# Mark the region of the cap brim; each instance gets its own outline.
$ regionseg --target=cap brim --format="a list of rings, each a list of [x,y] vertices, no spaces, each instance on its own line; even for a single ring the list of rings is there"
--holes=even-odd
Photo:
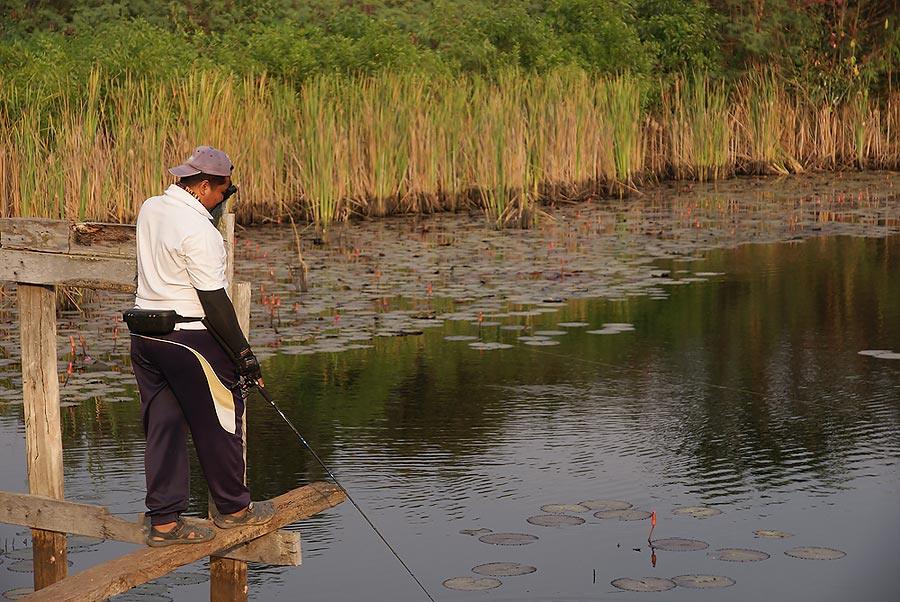
[[[168,171],[172,174],[178,177],[186,177],[194,175],[201,173],[201,171],[188,165],[184,164],[169,169]]]

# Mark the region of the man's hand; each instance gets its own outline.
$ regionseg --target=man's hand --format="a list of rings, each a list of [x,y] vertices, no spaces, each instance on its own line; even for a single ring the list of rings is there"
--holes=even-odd
[[[246,379],[253,382],[260,381],[260,385],[262,377],[260,365],[255,355],[250,347],[245,347],[240,353],[237,359],[238,369],[239,374]]]

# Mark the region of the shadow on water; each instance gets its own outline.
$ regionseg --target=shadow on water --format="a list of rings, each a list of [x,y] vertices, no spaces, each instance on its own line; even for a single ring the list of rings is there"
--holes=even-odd
[[[253,338],[263,357],[267,389],[437,600],[543,601],[696,599],[690,575],[719,576],[715,600],[791,599],[800,600],[893,599],[900,585],[890,554],[900,523],[895,498],[900,487],[900,361],[859,352],[900,349],[900,291],[895,282],[899,244],[896,199],[866,188],[804,179],[802,196],[770,189],[745,201],[709,187],[636,204],[565,207],[543,231],[490,233],[464,216],[400,219],[349,227],[335,248],[303,249],[315,283],[307,296],[298,293],[288,270],[294,236],[282,228],[243,232],[238,272],[254,283]],[[67,496],[127,514],[142,510],[142,438],[136,394],[122,344],[110,349],[111,315],[127,300],[111,296],[60,328],[60,373],[74,355],[76,367],[62,391]],[[293,527],[303,531],[305,563],[300,569],[252,567],[251,600],[347,599],[421,600],[422,593],[348,503]],[[248,477],[255,497],[267,497],[326,476],[276,413],[255,393],[249,415]],[[8,331],[2,341],[0,428],[8,452],[2,475],[12,490],[24,490],[24,457],[14,335]],[[536,567],[535,573],[496,577],[503,585],[485,592],[449,588],[495,586],[472,569],[495,562]],[[648,577],[680,582],[666,594],[623,591],[612,580]],[[647,544],[652,511],[658,518],[653,541],[693,539],[709,547],[700,551],[669,551]],[[202,585],[169,586],[164,595],[185,602],[209,598]],[[598,515],[578,503],[627,502],[635,513]],[[484,535],[525,534],[537,537],[521,545],[495,545],[479,539]],[[833,548],[847,555],[835,560],[807,560],[786,553],[802,549],[806,555]],[[8,571],[9,559],[0,568],[0,584],[19,588],[30,576]],[[202,513],[206,493],[195,464],[192,510]],[[85,370],[88,352],[105,362],[102,371]],[[534,518],[552,505],[569,519]],[[87,349],[70,350],[69,336],[82,333]]]

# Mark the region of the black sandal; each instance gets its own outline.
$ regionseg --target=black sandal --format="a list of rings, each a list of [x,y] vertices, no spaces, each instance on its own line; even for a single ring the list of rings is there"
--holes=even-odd
[[[200,543],[213,539],[216,534],[214,529],[198,525],[189,525],[179,516],[174,528],[166,532],[158,530],[155,526],[151,525],[146,540],[147,545],[154,547],[162,547],[177,544],[191,544]]]
[[[221,514],[215,513],[213,519],[216,526],[223,529],[233,528],[243,526],[264,524],[273,518],[276,510],[273,502],[269,501],[261,501],[259,502],[250,502],[245,512],[239,516],[232,514]]]

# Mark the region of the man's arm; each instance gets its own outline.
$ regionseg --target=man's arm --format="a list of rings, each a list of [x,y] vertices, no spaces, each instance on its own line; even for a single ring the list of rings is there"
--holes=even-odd
[[[224,288],[210,291],[197,290],[198,297],[205,313],[204,323],[221,345],[230,353],[236,364],[239,374],[253,381],[261,380],[261,373],[259,363],[240,327],[232,303]]]

